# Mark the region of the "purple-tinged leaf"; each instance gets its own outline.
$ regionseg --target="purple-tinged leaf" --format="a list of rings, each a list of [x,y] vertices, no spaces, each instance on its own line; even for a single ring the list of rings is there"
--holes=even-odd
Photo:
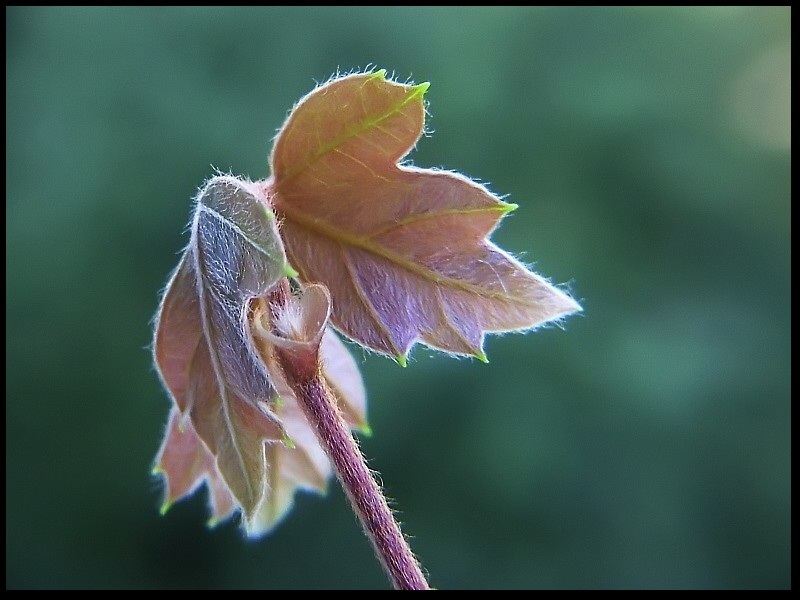
[[[252,298],[265,295],[285,275],[287,268],[284,251],[276,230],[274,217],[269,211],[257,185],[230,177],[215,177],[199,192],[192,221],[190,242],[165,292],[157,319],[154,352],[157,369],[180,411],[189,417],[196,433],[216,460],[216,467],[248,519],[257,511],[266,491],[267,473],[265,442],[280,442],[286,434],[270,407],[276,395],[265,368],[249,344],[245,320],[247,303]]]
[[[401,166],[397,163],[411,150],[424,129],[423,95],[429,84],[408,85],[386,80],[384,71],[339,77],[317,88],[299,102],[278,135],[271,159],[273,177],[264,184],[264,191],[281,220],[281,232],[290,261],[305,282],[322,282],[329,288],[333,303],[332,323],[347,336],[368,347],[393,356],[402,363],[416,341],[444,350],[485,358],[482,348],[484,333],[528,329],[581,309],[575,301],[486,239],[504,215],[514,208],[480,185],[459,174]]]

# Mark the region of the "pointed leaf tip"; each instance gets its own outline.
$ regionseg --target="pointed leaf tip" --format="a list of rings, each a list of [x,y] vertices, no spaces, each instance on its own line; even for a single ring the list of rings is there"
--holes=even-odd
[[[301,274],[297,271],[287,262],[283,267],[283,272],[285,276],[292,279],[296,278]]]
[[[489,360],[487,356],[483,350],[479,350],[479,351],[473,354],[474,357],[485,364],[489,364]]]
[[[487,239],[504,216],[518,206],[504,201],[479,184],[457,173],[409,167],[402,162],[424,131],[425,111],[422,97],[430,83],[410,85],[376,79],[374,74],[358,74],[336,79],[314,90],[293,110],[277,137],[272,158],[273,185],[272,206],[282,224],[282,233],[289,261],[298,268],[301,281],[326,284],[332,294],[332,324],[348,337],[369,348],[393,357],[401,365],[407,365],[405,356],[416,342],[457,354],[477,357],[485,333],[528,330],[565,314],[560,291]]]
[[[294,449],[296,448],[296,444],[288,434],[285,434],[282,440],[282,443],[289,449]]]

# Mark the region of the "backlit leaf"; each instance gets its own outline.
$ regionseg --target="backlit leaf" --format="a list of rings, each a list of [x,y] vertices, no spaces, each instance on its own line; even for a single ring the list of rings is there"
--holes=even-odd
[[[181,413],[189,416],[194,430],[216,460],[217,469],[247,517],[254,515],[264,497],[267,484],[265,442],[279,442],[286,434],[270,407],[276,395],[265,368],[248,343],[245,319],[246,304],[251,298],[265,295],[285,275],[286,259],[276,231],[274,217],[266,208],[256,185],[230,177],[215,177],[199,192],[191,225],[190,242],[165,292],[157,320],[154,350],[157,369]]]
[[[273,346],[261,339],[257,349],[250,333],[252,302],[265,308],[267,295],[290,273],[274,221],[256,185],[230,177],[215,177],[199,192],[191,227],[191,240],[167,287],[157,318],[154,351],[157,370],[175,402],[153,470],[165,478],[165,496],[162,511],[166,511],[173,503],[192,494],[204,481],[208,487],[212,526],[242,509],[247,535],[258,536],[270,531],[290,509],[297,489],[325,492],[332,468],[282,372],[272,357]],[[300,320],[300,327],[322,334],[319,350],[323,373],[348,424],[367,431],[365,393],[358,368],[346,348],[327,327],[327,309],[310,323]]]
[[[237,506],[236,502],[216,467],[216,459],[196,434],[190,420],[183,419],[176,407],[173,407],[162,444],[155,461],[154,472],[165,476],[165,499],[162,508],[162,514],[175,502],[193,493],[204,482],[208,485],[211,516],[210,523],[215,524],[231,516]]]
[[[482,348],[484,333],[528,329],[581,309],[576,302],[487,239],[502,217],[514,208],[480,185],[459,174],[398,165],[423,132],[425,112],[422,97],[429,84],[408,85],[386,80],[384,71],[339,77],[317,88],[299,102],[278,135],[271,159],[272,177],[262,186],[281,222],[280,229],[288,257],[305,282],[323,282],[330,290],[333,303],[332,323],[347,336],[373,349],[393,356],[403,363],[409,350],[417,341],[448,351],[485,358]]]

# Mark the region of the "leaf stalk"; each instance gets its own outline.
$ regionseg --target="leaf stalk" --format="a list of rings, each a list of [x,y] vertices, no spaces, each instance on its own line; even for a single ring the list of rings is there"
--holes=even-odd
[[[406,590],[425,590],[430,589],[419,563],[413,554],[378,484],[367,465],[355,439],[346,425],[319,368],[309,373],[307,361],[296,361],[297,357],[278,347],[276,355],[307,419],[314,429],[319,441],[332,463],[337,476],[377,556],[395,589]]]

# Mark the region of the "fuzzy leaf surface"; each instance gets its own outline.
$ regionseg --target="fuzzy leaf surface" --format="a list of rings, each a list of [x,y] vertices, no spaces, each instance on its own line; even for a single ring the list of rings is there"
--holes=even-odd
[[[190,420],[183,419],[177,407],[173,406],[163,441],[156,458],[154,472],[163,475],[165,479],[165,496],[161,511],[165,513],[173,503],[194,493],[204,481],[208,486],[211,517],[209,523],[213,525],[226,519],[233,514],[237,504],[216,466],[216,459],[197,435]]]
[[[251,298],[263,296],[285,275],[286,259],[276,228],[274,217],[265,206],[260,191],[254,184],[231,177],[215,177],[199,192],[191,225],[191,239],[167,287],[157,317],[154,351],[156,366],[180,413],[189,416],[193,430],[216,461],[216,468],[248,519],[254,515],[265,495],[267,486],[266,443],[281,441],[286,433],[270,407],[276,395],[265,368],[249,342],[246,321],[246,305]]]
[[[157,317],[154,351],[156,367],[174,402],[153,471],[165,478],[164,512],[176,501],[192,495],[204,481],[209,489],[210,524],[217,524],[241,509],[247,534],[256,537],[271,531],[291,508],[297,489],[324,492],[332,473],[330,463],[297,403],[295,395],[273,357],[273,347],[268,341],[252,339],[253,304],[269,315],[267,295],[279,285],[288,286],[286,257],[262,191],[254,184],[231,177],[215,177],[199,192],[191,225],[191,239],[166,289]],[[349,426],[366,431],[366,396],[359,369],[346,347],[328,327],[326,312],[309,323],[300,320],[300,326],[321,334],[319,353],[323,374]]]
[[[484,333],[528,329],[581,309],[572,299],[487,239],[503,216],[514,208],[474,181],[455,173],[399,165],[418,140],[424,128],[425,109],[422,98],[429,84],[407,85],[385,79],[385,71],[344,76],[318,87],[299,102],[278,135],[271,158],[272,177],[264,183],[265,192],[281,221],[281,232],[289,260],[305,282],[322,282],[330,289],[333,305],[332,323],[348,337],[372,349],[395,357],[402,363],[416,341],[444,350],[486,359],[482,349]]]

